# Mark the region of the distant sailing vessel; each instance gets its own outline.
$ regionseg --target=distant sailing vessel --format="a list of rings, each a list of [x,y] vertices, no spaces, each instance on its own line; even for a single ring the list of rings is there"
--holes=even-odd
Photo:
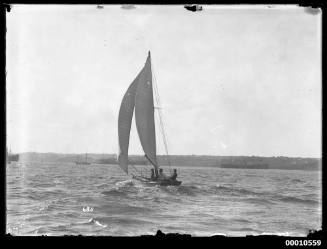
[[[87,152],[85,156],[85,161],[77,161],[79,160],[75,161],[76,165],[90,165],[91,163],[87,161]]]
[[[12,162],[18,162],[19,160],[19,154],[12,154],[10,149],[8,154],[8,151],[6,147],[6,161],[10,164]]]
[[[129,162],[128,157],[128,151],[132,118],[134,110],[135,108],[135,121],[139,138],[147,161],[154,167],[154,177],[152,178],[144,176],[138,172],[138,174],[132,174],[133,178],[145,182],[163,185],[180,185],[182,181],[177,181],[176,179],[169,177],[162,179],[159,177],[159,167],[156,154],[156,140],[154,116],[154,108],[158,110],[160,122],[161,130],[163,137],[166,153],[168,156],[168,150],[165,133],[161,116],[160,108],[154,107],[153,92],[153,78],[151,66],[151,56],[149,51],[145,65],[131,84],[123,97],[120,108],[118,120],[118,126],[119,148],[118,163],[127,175],[128,173]],[[156,104],[160,105],[159,95],[156,86],[155,84]],[[132,168],[137,171],[135,167]]]

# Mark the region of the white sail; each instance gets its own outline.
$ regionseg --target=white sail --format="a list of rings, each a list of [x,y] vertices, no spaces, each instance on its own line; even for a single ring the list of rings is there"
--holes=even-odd
[[[155,130],[154,115],[153,92],[152,83],[151,60],[150,51],[145,65],[143,69],[143,72],[140,76],[136,91],[135,100],[135,117],[136,125],[140,140],[144,151],[147,158],[155,168],[157,170],[158,168],[156,154],[156,143]]]
[[[152,79],[150,51],[144,67],[129,87],[123,98],[120,108],[118,122],[119,148],[118,162],[121,168],[128,174],[128,151],[131,125],[134,109],[135,107],[135,121],[140,141],[145,154],[147,158],[155,168],[156,172],[158,168],[156,154],[156,139],[155,134],[154,111],[153,98]]]
[[[131,125],[133,114],[135,103],[135,94],[138,80],[143,70],[142,70],[129,87],[125,94],[121,103],[118,120],[118,128],[119,146],[119,150],[118,161],[121,168],[128,174],[128,152],[130,133]]]

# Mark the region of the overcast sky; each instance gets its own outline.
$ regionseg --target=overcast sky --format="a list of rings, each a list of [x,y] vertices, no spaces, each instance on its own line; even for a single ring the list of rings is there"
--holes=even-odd
[[[15,153],[28,151],[74,153],[118,153],[117,123],[119,108],[123,95],[146,61],[147,53],[151,49],[152,64],[160,95],[170,154],[284,156],[321,157],[321,13],[313,13],[296,6],[271,8],[263,7],[204,6],[203,11],[196,13],[185,10],[182,6],[138,6],[132,9],[122,9],[120,5],[106,6],[101,10],[94,5],[73,6],[64,5],[29,6],[14,5],[7,18],[7,143]],[[130,146],[130,154],[143,154],[133,119]],[[162,137],[158,134],[158,154],[164,154]]]

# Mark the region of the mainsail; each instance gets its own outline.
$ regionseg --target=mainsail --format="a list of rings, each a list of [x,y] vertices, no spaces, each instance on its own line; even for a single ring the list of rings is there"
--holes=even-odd
[[[147,159],[148,159],[157,171],[158,168],[156,154],[156,141],[155,132],[154,113],[153,94],[152,81],[151,62],[150,51],[145,65],[143,69],[143,72],[140,77],[136,92],[135,99],[135,120],[137,129],[141,143]]]
[[[135,94],[138,81],[139,78],[142,73],[143,69],[141,71],[129,87],[124,96],[121,104],[119,113],[118,122],[119,149],[119,153],[118,160],[120,167],[128,174],[128,152],[130,133],[131,125],[133,114],[135,103]]]
[[[150,51],[147,60],[144,66],[138,75],[129,87],[123,98],[119,113],[118,124],[119,146],[119,152],[118,161],[121,168],[128,174],[128,150],[132,117],[134,109],[135,107],[135,120],[137,129],[141,144],[147,158],[155,168],[156,172],[158,168],[156,154],[156,141],[155,134],[154,113],[153,96],[152,81],[151,62]]]

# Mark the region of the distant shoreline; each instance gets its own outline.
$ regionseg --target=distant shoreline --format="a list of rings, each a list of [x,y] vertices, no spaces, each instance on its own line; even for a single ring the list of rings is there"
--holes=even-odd
[[[162,155],[157,155],[158,165],[168,166],[170,161],[171,166],[185,166],[220,167],[223,165],[229,165],[228,168],[247,168],[260,167],[268,169],[284,169],[317,170],[321,170],[321,158],[283,157],[285,156],[271,157],[247,156],[219,156],[197,155],[172,155],[168,156]],[[48,153],[27,152],[19,154],[20,158],[19,161],[24,162],[36,161],[37,162],[74,162],[80,158],[84,157],[84,153],[78,154]],[[92,163],[101,164],[117,164],[116,154],[102,154],[88,153],[88,161]],[[130,155],[129,158],[130,163],[136,165],[146,165],[147,161],[144,156],[138,155]]]

